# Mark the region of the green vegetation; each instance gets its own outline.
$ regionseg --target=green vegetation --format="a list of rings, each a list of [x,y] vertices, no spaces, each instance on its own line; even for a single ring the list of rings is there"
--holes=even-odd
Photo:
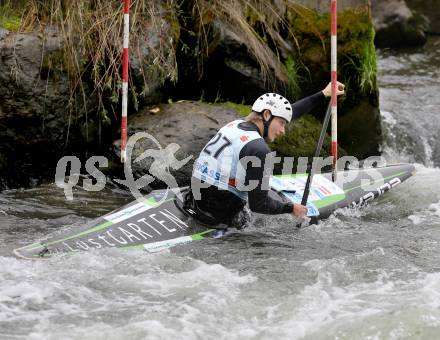
[[[315,147],[319,137],[322,126],[320,122],[317,119],[310,115],[305,115],[291,124],[288,132],[282,137],[274,141],[271,145],[271,149],[277,152],[277,155],[282,156],[292,156],[296,157],[307,156],[313,156],[315,151]],[[323,148],[321,154],[322,158],[331,155],[330,144],[330,137],[327,135],[324,141]]]
[[[366,95],[377,92],[377,63],[375,47],[373,42],[374,40],[374,31],[371,32],[373,36],[372,40],[364,40],[361,45],[359,54],[355,57],[346,56],[348,61],[343,65],[344,71],[352,75],[353,79],[349,79],[355,82],[358,86],[361,93]]]
[[[291,123],[289,129],[285,135],[277,139],[272,143],[270,144],[271,150],[276,151],[278,156],[285,157],[295,157],[296,159],[300,157],[313,157],[322,127],[322,125],[316,118],[311,115],[306,115]],[[329,134],[326,134],[320,156],[325,158],[331,155],[331,138]],[[338,145],[338,153],[339,157],[347,155],[347,152]]]
[[[233,103],[233,102],[228,101],[226,102],[218,102],[214,104],[217,105],[222,106],[235,110],[240,116],[245,117],[251,112],[251,108],[249,105]]]
[[[130,31],[131,65],[139,72],[130,74],[130,107],[136,111],[142,104],[142,99],[147,98],[151,87],[150,76],[173,82],[177,80],[177,53],[184,57],[178,62],[185,63],[183,68],[197,68],[200,78],[203,73],[203,64],[215,48],[216,39],[214,25],[221,24],[243,43],[261,69],[262,77],[268,90],[284,88],[290,99],[295,100],[324,86],[330,80],[330,19],[328,14],[321,15],[291,1],[237,0],[194,0],[177,2],[173,0],[154,1],[150,0],[138,0],[133,2],[130,11]],[[86,123],[88,119],[87,95],[98,102],[93,107],[97,112],[98,122],[110,123],[113,115],[119,110],[122,80],[121,75],[122,34],[123,28],[122,1],[107,0],[20,0],[13,5],[9,2],[0,9],[0,25],[12,30],[40,30],[51,25],[58,26],[63,36],[63,46],[61,50],[43,54],[41,76],[57,81],[65,76],[70,80],[72,103],[84,106],[80,109],[68,105],[74,112],[84,114]],[[376,57],[374,46],[374,30],[368,12],[345,11],[338,14],[338,55],[339,79],[346,84],[347,95],[340,100],[339,112],[342,114],[357,105],[361,97],[377,98]],[[273,145],[283,154],[294,155],[298,150],[302,155],[311,153],[300,146],[318,138],[320,124],[309,116],[295,123],[296,128],[287,134],[285,138]],[[249,112],[249,106],[227,102],[219,104],[232,108],[245,117]],[[156,45],[152,48],[139,45],[139,41],[153,41]]]
[[[93,106],[96,111],[99,122],[108,123],[112,120],[107,114],[119,111],[122,78],[121,69],[123,18],[123,2],[102,0],[19,0],[13,3],[8,1],[1,9],[0,25],[10,29],[11,25],[17,30],[28,31],[44,31],[44,28],[54,25],[58,27],[62,35],[62,46],[60,50],[48,52],[44,51],[40,73],[43,79],[48,78],[57,81],[64,76],[69,79],[71,87],[71,102],[70,109],[77,114],[85,114],[86,125],[90,118],[86,115],[91,109],[87,105],[89,93],[84,89],[92,87],[93,92],[92,96],[98,101]],[[173,0],[160,1],[156,7],[148,0],[139,0],[132,3],[130,10],[130,46],[132,50],[131,58],[139,58],[143,76],[131,79],[130,96],[131,103],[138,103],[140,99],[148,93],[148,73],[153,72],[160,75],[163,81],[167,79],[175,80],[177,76],[175,59],[173,52],[178,40],[179,28],[177,19],[173,20],[172,30],[173,36],[160,37],[164,24],[159,13],[169,20],[175,18],[177,12]],[[156,34],[163,42],[158,45],[162,48],[154,48],[149,53],[150,63],[143,59],[145,55],[140,54],[139,42],[152,34]]]
[[[281,4],[272,1],[256,0],[252,1],[244,0],[194,0],[189,2],[194,21],[187,29],[191,30],[191,34],[197,37],[197,45],[194,51],[199,51],[198,57],[202,59],[199,63],[203,64],[203,59],[209,55],[210,45],[216,38],[211,33],[213,23],[224,23],[231,32],[236,36],[238,41],[242,41],[255,59],[261,70],[261,74],[268,87],[273,87],[278,82],[287,83],[288,77],[286,67],[281,60],[280,51],[287,52],[283,39],[278,32],[285,31],[285,23],[280,8]]]
[[[8,17],[2,16],[0,18],[0,27],[2,27],[10,31],[14,31],[15,32],[19,31],[21,23],[21,21],[19,17],[17,16],[12,16]]]
[[[244,43],[259,65],[268,88],[277,83],[285,84],[286,93],[291,99],[296,99],[310,92],[311,84],[318,88],[329,79],[330,59],[329,14],[322,15],[290,1],[274,2],[259,0],[195,0],[177,3],[173,0],[156,1],[139,0],[132,3],[130,11],[130,44],[133,52],[138,51],[137,43],[146,37],[161,40],[160,48],[151,50],[150,63],[140,65],[143,75],[142,79],[131,79],[135,92],[131,91],[132,102],[137,103],[149,93],[148,74],[160,74],[163,80],[177,81],[177,74],[175,53],[177,46],[200,57],[198,68],[203,73],[203,61],[210,53],[209,46],[216,39],[212,34],[212,24],[222,22]],[[2,7],[0,23],[9,29],[18,30],[20,26],[20,18],[23,17],[22,29],[29,30],[50,24],[58,25],[63,33],[64,42],[63,71],[68,73],[74,92],[82,94],[82,81],[91,81],[98,98],[103,98],[97,108],[104,112],[105,100],[111,105],[119,103],[119,90],[121,82],[121,40],[123,27],[122,2],[103,0],[21,0],[13,8],[21,8],[21,12],[12,9],[12,3],[8,2]],[[350,92],[348,97],[376,93],[376,57],[373,43],[374,33],[370,17],[367,12],[344,11],[338,14],[338,47],[340,79],[347,84]],[[182,26],[188,36],[192,37],[192,41],[180,41]],[[172,36],[162,36],[164,24],[170,26]],[[46,59],[42,68],[55,64]]]
[[[12,7],[10,1],[6,1],[4,4],[0,4],[0,27],[2,27],[10,31],[17,32],[20,30],[21,23],[21,19],[19,14],[17,10],[16,9]]]
[[[345,11],[338,13],[338,78],[347,85],[347,95],[341,103],[341,110],[346,111],[356,105],[363,96],[373,94],[373,97],[377,97],[376,62],[376,54],[374,44],[374,30],[371,19],[367,10],[363,11]],[[316,12],[299,6],[292,6],[288,18],[291,29],[292,39],[294,38],[301,43],[301,48],[295,51],[294,58],[308,68],[312,83],[318,83],[324,79],[330,79],[330,19],[329,14],[320,15]]]
[[[347,84],[351,84],[355,91],[362,95],[374,94],[376,97],[378,92],[377,85],[377,66],[376,53],[374,43],[374,36],[375,34],[371,19],[366,13],[355,13],[346,11],[340,14],[340,21],[344,28],[338,35],[338,39],[341,43],[339,62],[341,66],[341,72],[346,80]]]
[[[62,50],[57,50],[50,53],[44,53],[40,69],[40,74],[42,79],[46,79],[49,78],[55,81],[59,81],[63,76],[67,74],[70,69],[68,64],[69,60],[65,50],[61,49]]]
[[[301,94],[301,84],[302,78],[300,75],[300,71],[301,67],[299,63],[292,58],[290,55],[285,62],[285,66],[287,75],[287,95],[292,101],[300,98]]]
[[[330,79],[330,14],[322,14],[290,1],[270,2],[260,0],[248,1],[217,0],[213,1],[201,0],[192,0],[190,7],[195,14],[194,23],[187,27],[197,39],[197,45],[194,51],[199,51],[200,65],[209,54],[209,47],[217,38],[211,34],[213,22],[227,23],[227,28],[236,34],[239,41],[245,42],[248,50],[259,64],[268,89],[284,88],[287,96],[294,100],[325,86]],[[369,96],[373,105],[377,105],[376,56],[374,44],[374,30],[368,8],[364,10],[338,12],[338,79],[346,84],[347,96],[339,99],[341,115],[357,105],[362,97]],[[204,67],[200,67],[202,73]]]

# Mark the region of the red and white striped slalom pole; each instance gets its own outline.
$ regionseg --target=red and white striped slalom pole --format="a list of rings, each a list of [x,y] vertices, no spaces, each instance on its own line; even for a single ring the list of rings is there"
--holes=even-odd
[[[331,95],[331,146],[333,159],[332,166],[332,177],[333,181],[336,181],[337,171],[337,153],[338,149],[337,136],[337,0],[331,0],[331,90],[332,88]]]
[[[121,128],[121,162],[125,164],[126,158],[127,132],[127,114],[128,92],[128,74],[129,52],[129,14],[130,0],[124,0],[124,20],[123,43],[123,72],[122,95],[122,105]]]

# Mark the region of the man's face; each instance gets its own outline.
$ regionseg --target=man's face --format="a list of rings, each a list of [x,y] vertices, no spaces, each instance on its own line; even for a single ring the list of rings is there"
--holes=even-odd
[[[268,135],[268,139],[271,143],[272,142],[277,138],[285,134],[285,129],[287,124],[286,120],[280,117],[274,117],[269,127]]]

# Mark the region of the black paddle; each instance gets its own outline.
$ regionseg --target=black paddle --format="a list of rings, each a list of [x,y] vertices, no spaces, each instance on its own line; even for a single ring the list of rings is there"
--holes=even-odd
[[[330,101],[326,112],[318,143],[317,143],[314,157],[311,162],[308,162],[307,171],[308,176],[301,203],[301,205],[305,206],[306,205],[310,190],[310,186],[313,178],[313,160],[317,157],[319,157],[322,147],[325,135],[331,115],[331,101]]]

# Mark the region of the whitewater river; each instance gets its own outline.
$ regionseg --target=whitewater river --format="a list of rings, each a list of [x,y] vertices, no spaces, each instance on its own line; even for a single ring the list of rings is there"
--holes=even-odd
[[[13,258],[12,250],[67,225],[103,214],[127,202],[131,198],[111,186],[101,193],[88,193],[77,187],[74,202],[66,202],[61,190],[53,185],[44,185],[34,189],[6,191],[0,194],[0,339],[319,339],[434,339],[440,337],[440,172],[440,149],[436,140],[439,129],[440,85],[440,39],[431,39],[426,49],[391,55],[381,51],[379,63],[380,69],[381,105],[387,137],[384,152],[390,162],[410,160],[418,162],[416,175],[362,210],[344,210],[318,225],[296,230],[287,217],[256,218],[255,227],[222,239],[181,246],[172,252],[154,254],[114,249],[80,253],[43,261],[27,261]]]

